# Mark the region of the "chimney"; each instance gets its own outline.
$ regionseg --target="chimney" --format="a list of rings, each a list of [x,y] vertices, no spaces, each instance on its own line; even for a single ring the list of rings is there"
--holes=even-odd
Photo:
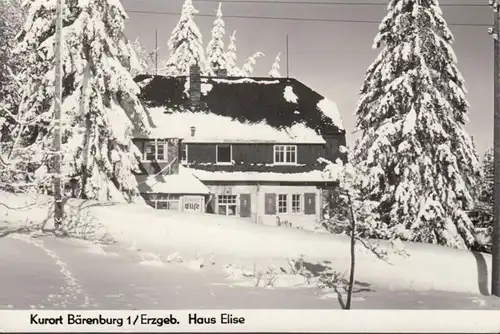
[[[200,101],[201,95],[201,79],[200,68],[198,64],[193,64],[195,65],[191,65],[190,69],[189,78],[189,91],[190,101],[194,106],[198,106]]]
[[[227,69],[223,68],[220,68],[215,71],[215,76],[221,78],[226,78],[227,76]]]
[[[191,132],[191,137],[194,137],[196,132],[196,128],[195,126],[191,126],[190,128]]]

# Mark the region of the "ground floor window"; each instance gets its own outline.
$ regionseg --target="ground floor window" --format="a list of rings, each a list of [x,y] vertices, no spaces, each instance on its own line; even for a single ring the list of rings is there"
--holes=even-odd
[[[291,200],[291,205],[292,213],[300,213],[301,211],[301,200],[302,196],[299,194],[293,194]]]
[[[286,194],[279,194],[278,197],[278,213],[287,213],[288,211],[288,195]]]
[[[143,198],[145,199],[146,203],[156,209],[165,210],[179,210],[180,204],[180,195],[166,194],[142,194]]]
[[[236,210],[237,196],[235,195],[218,195],[217,200],[218,210],[218,214],[231,216],[236,215]]]

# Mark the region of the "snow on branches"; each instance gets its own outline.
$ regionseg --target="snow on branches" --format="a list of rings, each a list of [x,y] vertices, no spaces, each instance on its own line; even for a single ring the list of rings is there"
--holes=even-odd
[[[231,76],[236,77],[241,75],[241,71],[237,66],[236,64],[237,58],[236,37],[236,30],[234,30],[232,35],[230,37],[230,43],[229,43],[227,52],[225,54],[226,64],[227,68],[228,76]]]
[[[130,73],[132,53],[124,34],[124,23],[127,15],[118,1],[96,0],[81,1],[67,0],[63,14],[64,26],[62,30],[63,39],[61,56],[63,64],[62,168],[66,183],[71,179],[78,183],[83,198],[103,200],[130,201],[137,195],[137,185],[133,172],[137,167],[138,148],[132,142],[133,134],[148,134],[149,122],[144,108],[138,98],[139,88]],[[52,152],[54,96],[54,24],[55,0],[42,2],[26,2],[27,16],[26,23],[20,34],[19,42],[14,53],[23,59],[25,65],[19,75],[21,102],[17,112],[23,121],[13,129],[13,136],[20,139],[14,156],[22,160],[25,173],[32,175],[35,180],[47,180],[42,188],[50,189],[49,182],[53,168],[51,162]]]
[[[457,61],[451,45],[453,38],[436,0],[421,2],[413,0],[392,0],[388,7],[388,12],[381,24],[373,46],[383,48],[372,65],[368,68],[357,108],[357,130],[363,133],[355,148],[354,161],[364,177],[360,185],[360,189],[364,197],[378,203],[374,211],[381,217],[379,230],[387,229],[388,234],[398,234],[409,240],[439,244],[460,248],[470,247],[474,241],[472,224],[466,213],[474,204],[476,183],[480,172],[478,158],[470,137],[464,129],[467,118],[468,104],[465,97],[464,81],[456,65]]]
[[[254,70],[254,65],[256,64],[256,60],[259,58],[264,56],[264,53],[260,52],[257,52],[248,58],[242,69],[242,76],[247,77],[251,76]]]
[[[225,24],[222,18],[222,12],[221,3],[219,3],[216,16],[211,33],[212,33],[212,37],[207,46],[206,52],[207,60],[207,71],[209,75],[215,75],[218,71],[223,69],[227,69],[224,48]]]
[[[181,16],[177,24],[174,28],[168,42],[168,46],[171,51],[170,55],[165,66],[164,72],[168,75],[188,75],[190,67],[196,64],[200,65],[205,64],[205,55],[202,43],[202,35],[194,20],[194,15],[198,13],[198,12],[193,5],[192,0],[186,0],[182,8]]]
[[[277,78],[281,77],[280,70],[280,57],[281,53],[278,53],[278,54],[275,59],[271,69],[269,73],[269,76],[273,78]]]

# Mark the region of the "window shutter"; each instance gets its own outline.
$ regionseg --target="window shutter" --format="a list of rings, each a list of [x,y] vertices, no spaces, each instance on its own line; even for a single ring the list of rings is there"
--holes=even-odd
[[[304,196],[304,214],[309,215],[315,215],[316,213],[316,193],[305,193]]]
[[[274,193],[266,193],[265,196],[265,214],[268,215],[276,215],[276,194]]]
[[[240,194],[240,217],[251,217],[251,195],[249,194]]]

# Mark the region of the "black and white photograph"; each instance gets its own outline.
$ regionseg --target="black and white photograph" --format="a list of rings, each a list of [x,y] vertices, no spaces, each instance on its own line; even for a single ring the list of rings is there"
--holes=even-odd
[[[328,312],[348,310],[477,311],[491,312],[495,331],[500,329],[500,0],[0,0],[0,319],[9,319],[9,311],[27,311],[21,318],[31,331],[60,331],[70,324],[72,332],[104,330],[103,324],[119,332],[126,325],[151,325],[133,330],[177,330],[164,324],[196,324],[187,331],[210,330],[210,324],[229,324],[229,331],[280,330],[339,330],[331,318],[326,326],[307,327],[313,317],[328,319]],[[149,322],[146,314],[108,318],[75,313],[47,318],[35,312],[140,311],[169,311]],[[251,312],[265,310],[272,327],[252,325]],[[0,331],[21,329],[22,323],[3,328],[0,320]],[[388,321],[383,330],[403,331]],[[295,312],[281,318],[271,310]],[[185,310],[189,315],[175,315],[174,310]]]

